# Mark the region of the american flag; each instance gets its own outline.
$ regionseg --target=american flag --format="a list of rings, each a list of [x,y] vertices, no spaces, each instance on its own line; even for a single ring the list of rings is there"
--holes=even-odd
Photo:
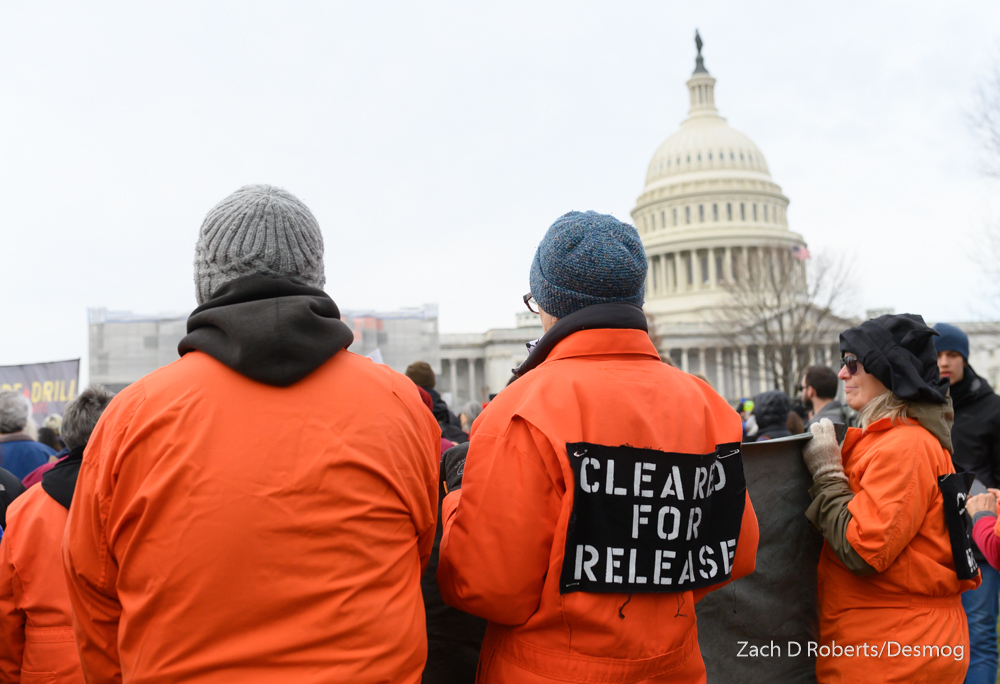
[[[796,245],[791,248],[791,253],[794,258],[801,260],[806,260],[810,259],[810,253],[808,249],[801,246]]]

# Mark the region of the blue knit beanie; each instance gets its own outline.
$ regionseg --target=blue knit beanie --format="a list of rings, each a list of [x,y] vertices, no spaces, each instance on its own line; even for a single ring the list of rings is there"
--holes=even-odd
[[[937,354],[946,351],[953,351],[961,354],[966,361],[968,361],[969,355],[969,341],[967,336],[962,330],[955,326],[945,323],[938,323],[933,327],[940,335],[933,340]]]
[[[574,211],[564,215],[553,223],[537,248],[530,270],[531,293],[540,308],[558,319],[588,306],[621,301],[643,306],[647,263],[643,245],[635,228],[610,216],[590,211],[583,213]]]

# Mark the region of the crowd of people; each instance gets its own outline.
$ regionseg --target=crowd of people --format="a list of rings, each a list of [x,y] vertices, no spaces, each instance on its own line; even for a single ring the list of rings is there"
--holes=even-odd
[[[31,402],[13,391],[0,394],[0,682],[461,682],[539,684],[559,682],[706,682],[706,669],[698,646],[696,605],[704,596],[754,572],[761,533],[744,479],[741,443],[808,434],[802,458],[813,480],[806,516],[825,538],[818,568],[819,643],[830,647],[816,658],[817,682],[995,682],[1000,548],[1000,398],[969,364],[969,340],[959,329],[908,314],[881,316],[842,332],[840,372],[819,365],[804,369],[795,398],[773,389],[733,407],[704,380],[674,367],[653,347],[642,308],[648,261],[634,227],[596,212],[568,212],[545,231],[528,271],[531,293],[525,300],[545,331],[506,387],[488,402],[449,407],[438,392],[433,367],[415,359],[404,375],[348,351],[353,337],[324,288],[323,234],[305,203],[278,187],[247,185],[208,212],[195,249],[195,308],[175,361],[113,395],[93,385],[32,435]],[[877,650],[890,639],[909,648],[905,656]]]

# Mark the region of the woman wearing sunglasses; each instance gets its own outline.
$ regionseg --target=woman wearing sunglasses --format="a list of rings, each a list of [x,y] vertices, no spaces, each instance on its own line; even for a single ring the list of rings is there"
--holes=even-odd
[[[832,422],[825,419],[811,427],[813,438],[805,450],[805,462],[814,478],[813,501],[806,514],[826,538],[818,569],[820,637],[816,670],[818,682],[898,682],[907,681],[962,682],[968,666],[969,638],[960,593],[977,587],[980,582],[963,529],[949,533],[948,519],[960,526],[965,497],[941,493],[953,483],[950,430],[953,414],[947,394],[948,381],[940,379],[932,337],[937,334],[918,315],[884,315],[841,333],[842,368],[839,374],[850,407],[860,412],[860,428],[850,428],[842,446],[838,445]]]

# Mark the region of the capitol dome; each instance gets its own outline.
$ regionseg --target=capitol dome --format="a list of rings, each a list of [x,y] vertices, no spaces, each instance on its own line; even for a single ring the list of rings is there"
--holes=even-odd
[[[699,46],[695,69],[687,84],[690,100],[689,114],[678,130],[659,147],[648,166],[645,186],[631,215],[643,241],[649,262],[645,309],[659,322],[704,322],[706,313],[725,304],[727,285],[737,284],[748,259],[754,259],[765,249],[805,247],[801,236],[788,230],[786,213],[789,201],[771,177],[764,155],[747,136],[731,127],[719,114],[714,101],[715,80],[704,66]]]

